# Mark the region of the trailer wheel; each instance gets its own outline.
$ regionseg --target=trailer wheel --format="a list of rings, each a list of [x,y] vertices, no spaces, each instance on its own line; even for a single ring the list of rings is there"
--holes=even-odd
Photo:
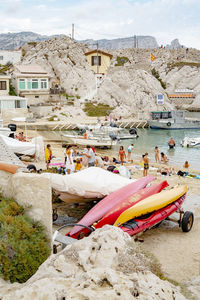
[[[181,224],[182,231],[185,232],[189,232],[191,229],[193,225],[194,220],[194,216],[192,212],[188,211],[186,211],[183,216]]]

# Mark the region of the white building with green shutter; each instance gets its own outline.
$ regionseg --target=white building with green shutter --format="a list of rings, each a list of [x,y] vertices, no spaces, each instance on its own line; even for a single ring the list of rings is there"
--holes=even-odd
[[[50,85],[49,87],[50,74],[44,70],[41,66],[33,64],[19,64],[21,65],[16,65],[14,66],[14,70],[12,76],[12,81],[16,94],[22,97],[26,97],[28,100],[28,105],[36,104],[41,103],[48,102],[50,93]]]

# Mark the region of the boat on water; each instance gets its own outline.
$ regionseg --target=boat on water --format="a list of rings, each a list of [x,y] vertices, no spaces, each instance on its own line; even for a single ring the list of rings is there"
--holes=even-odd
[[[119,127],[116,123],[112,123],[109,125],[105,125],[98,123],[96,125],[92,125],[78,124],[77,126],[81,131],[82,135],[85,132],[87,132],[95,137],[100,137],[101,135],[104,139],[106,137],[115,140],[115,139],[119,140],[130,139],[138,138],[138,136],[137,132],[135,128],[131,128],[128,130],[124,128]]]
[[[67,138],[68,141],[73,144],[84,146],[90,145],[91,146],[102,148],[106,147],[107,148],[113,148],[111,147],[117,144],[117,140],[113,140],[109,137],[104,137],[100,136],[100,137],[92,135],[86,137],[77,135],[73,135],[63,134],[64,137]]]
[[[190,119],[192,118],[187,118],[185,114],[185,111],[181,110],[174,110],[172,111],[156,111],[152,112],[152,116],[151,120],[148,121],[149,127],[152,129],[177,130],[182,129],[200,129],[200,120]]]
[[[181,146],[186,147],[193,147],[197,148],[195,147],[200,147],[200,137],[193,138],[187,137],[185,137],[181,142]]]

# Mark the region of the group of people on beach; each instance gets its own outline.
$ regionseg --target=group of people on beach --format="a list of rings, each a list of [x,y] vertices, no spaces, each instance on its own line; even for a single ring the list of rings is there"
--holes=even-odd
[[[117,158],[113,157],[111,160],[108,155],[103,157],[99,155],[95,152],[95,148],[88,145],[81,151],[73,145],[66,145],[64,152],[64,161],[63,165],[65,168],[65,173],[69,174],[80,171],[84,167],[90,167],[95,166],[103,168],[118,164],[124,165],[124,163],[133,163],[133,156],[134,144],[130,144],[127,149],[127,156],[123,145],[120,146]],[[169,160],[166,154],[162,151],[160,154],[158,146],[155,146],[154,152],[155,158],[155,162],[167,165]],[[143,176],[147,176],[148,174],[150,160],[147,152],[143,154],[139,165],[143,168]],[[50,143],[45,148],[45,155],[47,170],[49,167],[49,165],[53,157]],[[161,174],[166,175],[172,174],[173,171],[172,168],[166,166],[166,167],[159,169]],[[171,138],[168,143],[170,148],[175,147],[175,142],[173,138]],[[189,163],[186,161],[183,167],[185,168],[189,168]]]

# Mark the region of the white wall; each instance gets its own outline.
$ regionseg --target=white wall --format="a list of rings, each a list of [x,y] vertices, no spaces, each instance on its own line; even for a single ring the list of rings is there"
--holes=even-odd
[[[5,65],[8,62],[12,62],[10,63],[15,64],[19,62],[20,62],[21,58],[21,53],[20,49],[19,51],[10,51],[0,50],[0,63],[1,65]]]

